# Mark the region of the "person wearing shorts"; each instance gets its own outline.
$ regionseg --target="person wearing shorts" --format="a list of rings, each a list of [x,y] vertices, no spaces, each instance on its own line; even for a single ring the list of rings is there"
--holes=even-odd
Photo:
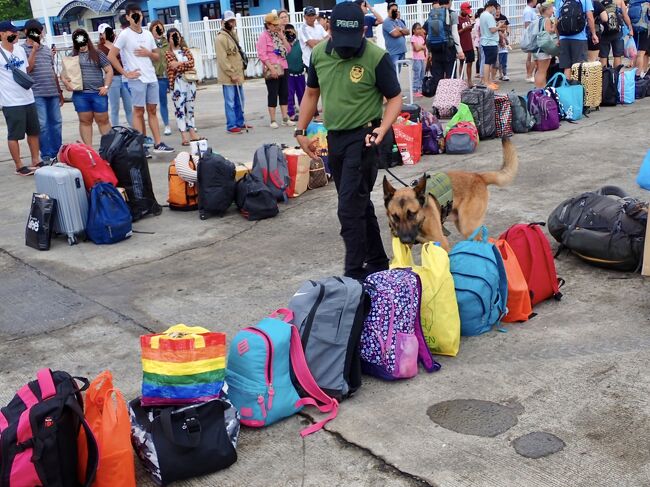
[[[18,39],[17,29],[10,21],[1,21],[0,26],[0,85],[0,103],[6,121],[8,136],[8,147],[15,166],[15,173],[20,176],[28,176],[33,174],[35,169],[44,165],[39,159],[39,142],[40,126],[34,96],[31,89],[25,89],[13,79],[13,68],[27,73],[28,59],[23,47],[17,45]],[[19,141],[24,139],[26,135],[32,159],[32,167],[25,167],[21,162]]]
[[[493,82],[493,72],[492,67],[496,64],[498,55],[499,34],[499,30],[505,30],[505,24],[497,25],[495,17],[498,4],[497,0],[488,0],[484,10],[480,17],[480,28],[481,34],[480,43],[484,60],[483,75],[482,81],[484,85],[493,90],[497,89],[498,85]]]
[[[643,30],[637,29],[634,33],[634,39],[637,46],[636,66],[639,74],[645,73],[648,67],[647,62],[646,54],[650,47],[650,38],[649,34],[647,30]]]
[[[159,122],[157,118],[157,107],[159,103],[159,86],[153,62],[160,60],[160,53],[153,36],[148,30],[143,29],[142,24],[143,16],[141,8],[138,4],[132,3],[126,5],[126,16],[131,26],[121,32],[109,53],[108,57],[115,71],[127,78],[132,97],[133,107],[133,128],[144,134],[145,130],[144,114],[146,109],[149,126],[154,143],[153,152],[158,153],[174,152],[174,149],[162,142]],[[118,60],[119,54],[122,64]]]
[[[533,53],[532,59],[536,62],[537,67],[534,76],[535,88],[544,88],[547,83],[547,73],[553,56],[541,51]],[[539,5],[539,14],[544,20],[544,29],[551,34],[556,34],[556,26],[551,20],[554,15],[554,4],[549,1]]]
[[[582,5],[587,21],[584,30],[574,35],[560,35],[560,47],[559,64],[568,79],[571,79],[571,68],[573,64],[586,61],[588,45],[587,40],[587,27],[591,33],[592,43],[597,44],[600,42],[596,33],[593,12],[594,9],[592,0],[581,0]],[[556,8],[560,9],[563,4],[559,4]]]
[[[620,65],[624,52],[624,43],[621,20],[627,25],[631,36],[635,33],[628,14],[628,10],[623,0],[609,0],[615,4],[615,14],[618,18],[619,28],[618,32],[609,32],[607,21],[604,25],[604,31],[601,37],[599,53],[600,61],[603,66],[607,66],[610,52],[611,51],[613,58],[615,67]]]
[[[594,62],[599,60],[600,46],[600,41],[603,29],[603,23],[607,23],[607,14],[600,0],[592,0],[594,10],[593,11],[596,32],[599,42],[594,44],[590,32],[587,32],[588,51],[587,58],[588,62]]]

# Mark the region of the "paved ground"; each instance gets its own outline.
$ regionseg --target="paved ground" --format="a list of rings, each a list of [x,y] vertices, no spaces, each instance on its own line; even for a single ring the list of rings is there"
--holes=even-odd
[[[547,302],[537,307],[538,316],[528,323],[505,326],[507,333],[496,332],[463,340],[457,358],[442,358],[443,370],[431,376],[423,372],[413,380],[388,384],[368,378],[355,398],[343,404],[338,418],[324,431],[302,440],[297,432],[308,419],[298,416],[262,431],[243,430],[238,463],[226,471],[179,485],[206,486],[434,485],[447,486],[650,486],[650,407],[648,285],[640,276],[596,270],[565,254],[557,260],[558,273],[567,280],[562,303]],[[228,336],[286,303],[303,280],[341,273],[342,245],[338,232],[334,187],[310,192],[284,206],[276,219],[250,224],[232,210],[225,218],[200,221],[197,214],[164,213],[137,223],[134,228],[143,232],[116,246],[100,247],[87,242],[70,248],[61,238],[49,252],[38,252],[24,246],[24,229],[34,179],[13,177],[6,146],[0,154],[7,177],[0,179],[0,211],[3,215],[0,236],[0,404],[6,403],[17,388],[44,366],[90,377],[109,367],[128,398],[137,396],[140,384],[139,335],[180,322],[228,332]],[[576,124],[564,124],[557,132],[517,135],[514,139],[522,160],[519,175],[511,188],[493,189],[486,223],[494,236],[516,222],[544,220],[562,198],[606,184],[617,184],[639,196],[634,177],[647,147],[650,100],[629,106],[605,109]],[[198,120],[201,131],[218,151],[237,162],[250,161],[255,148],[265,142],[292,142],[290,129],[263,129],[264,85],[256,81],[247,87],[248,119],[257,127],[250,135],[225,136],[220,89],[215,85],[199,91]],[[419,166],[397,169],[400,176],[410,179],[426,170],[457,168],[486,171],[500,165],[500,143],[488,140],[472,156],[427,156]],[[552,433],[566,445],[561,451],[539,459],[524,458],[514,450],[513,441],[532,432]],[[159,157],[150,163],[159,202],[165,201],[167,158]],[[65,105],[65,140],[75,140],[77,124],[71,105]],[[534,456],[547,442],[536,436],[531,449],[517,441],[517,450]],[[520,55],[513,55],[511,77],[522,80]],[[140,485],[153,485],[140,470]],[[522,93],[528,85],[510,82]],[[385,217],[379,217],[388,244]],[[380,187],[373,198],[381,208]],[[165,139],[176,145],[176,136]]]

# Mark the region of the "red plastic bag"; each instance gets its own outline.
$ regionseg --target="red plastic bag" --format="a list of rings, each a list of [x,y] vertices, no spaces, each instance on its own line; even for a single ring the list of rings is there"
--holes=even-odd
[[[418,123],[409,124],[410,115],[407,113],[403,113],[399,116],[404,120],[393,124],[393,129],[396,143],[402,153],[403,164],[416,164],[420,161],[422,153],[422,125]]]

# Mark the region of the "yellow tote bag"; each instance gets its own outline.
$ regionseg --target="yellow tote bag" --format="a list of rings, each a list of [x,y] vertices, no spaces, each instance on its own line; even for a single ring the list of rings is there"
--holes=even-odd
[[[394,257],[390,268],[411,268],[419,275],[422,286],[421,323],[425,339],[429,348],[433,354],[456,356],[459,350],[460,340],[460,321],[453,278],[450,272],[449,256],[445,250],[431,242],[424,244],[422,250],[422,265],[418,266],[414,264],[410,247],[401,243],[398,238],[393,238],[392,244]]]

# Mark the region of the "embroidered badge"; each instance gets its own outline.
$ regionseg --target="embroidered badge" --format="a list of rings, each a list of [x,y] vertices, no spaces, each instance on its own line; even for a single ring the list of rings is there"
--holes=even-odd
[[[353,83],[357,83],[360,82],[364,75],[365,70],[362,66],[358,65],[354,65],[351,69],[350,74],[350,78]]]

